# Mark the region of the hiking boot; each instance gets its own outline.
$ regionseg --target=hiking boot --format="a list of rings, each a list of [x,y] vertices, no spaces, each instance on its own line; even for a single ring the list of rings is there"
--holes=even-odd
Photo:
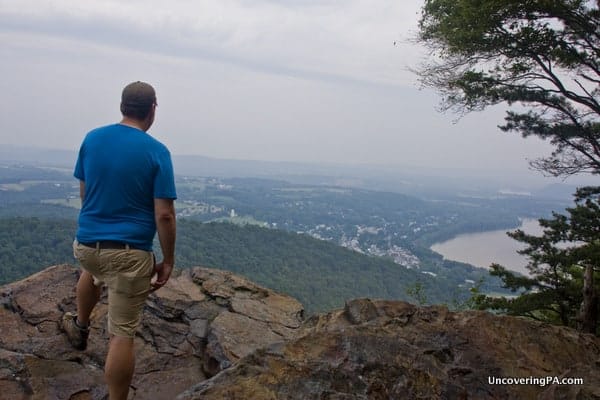
[[[89,326],[85,328],[81,328],[76,322],[77,318],[77,314],[66,312],[62,318],[62,329],[65,333],[69,341],[74,348],[82,351],[86,349],[87,345],[87,341],[89,334]]]

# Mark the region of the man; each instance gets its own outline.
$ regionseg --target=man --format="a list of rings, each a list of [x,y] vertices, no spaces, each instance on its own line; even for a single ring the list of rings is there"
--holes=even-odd
[[[103,283],[108,287],[108,330],[110,334],[109,348],[105,364],[105,375],[111,400],[126,400],[135,367],[134,337],[148,293],[165,285],[173,270],[176,223],[174,205],[176,194],[170,153],[164,145],[146,133],[153,123],[157,104],[155,91],[148,83],[135,82],[126,86],[122,92],[121,107],[122,119],[119,123],[95,129],[88,133],[81,146],[73,175],[80,181],[80,194],[82,202],[76,239],[73,245],[75,255],[83,269],[76,288],[77,314],[65,313],[62,319],[62,327],[72,345],[79,350],[85,350],[89,333],[90,315],[101,295]],[[162,262],[156,263],[152,250],[152,242],[157,231],[163,256]]]

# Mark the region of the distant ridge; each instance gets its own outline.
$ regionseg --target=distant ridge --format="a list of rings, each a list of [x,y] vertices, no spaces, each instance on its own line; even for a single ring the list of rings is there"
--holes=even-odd
[[[343,174],[347,166],[332,164],[317,164],[293,162],[279,162],[269,161],[221,159],[199,155],[173,155],[173,162],[177,175],[211,176],[216,177],[271,177],[279,175],[330,175]],[[76,161],[77,155],[77,150],[54,149],[34,146],[22,146],[2,144],[0,148],[0,162],[12,164],[26,163],[37,166],[51,166],[72,168]]]
[[[290,183],[352,187],[380,191],[387,191],[420,196],[427,198],[436,198],[448,196],[491,197],[499,195],[501,188],[509,193],[530,192],[538,196],[570,200],[576,185],[591,184],[571,181],[567,183],[550,181],[539,176],[517,176],[507,171],[470,170],[451,168],[445,169],[396,165],[344,164],[322,162],[318,163],[302,162],[222,159],[200,155],[179,155],[173,154],[173,161],[176,174],[181,175],[223,178],[263,178],[289,181]],[[4,145],[0,146],[0,164],[26,164],[37,166],[72,168],[76,160],[77,151],[30,146]]]
[[[4,144],[0,146],[0,162],[12,164],[26,163],[37,166],[73,167],[75,163],[77,155],[76,151],[57,149],[53,149],[41,147],[8,145]]]

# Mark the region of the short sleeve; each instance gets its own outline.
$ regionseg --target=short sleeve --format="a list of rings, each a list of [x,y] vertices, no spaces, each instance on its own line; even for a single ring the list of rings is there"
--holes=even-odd
[[[154,198],[171,199],[176,199],[177,197],[175,185],[174,175],[171,157],[169,151],[165,149],[166,150],[160,152],[157,158],[157,168],[154,183]]]
[[[84,145],[82,144],[79,151],[77,160],[75,165],[74,174],[73,172],[74,177],[80,180],[81,181],[85,181],[85,175],[83,163]]]

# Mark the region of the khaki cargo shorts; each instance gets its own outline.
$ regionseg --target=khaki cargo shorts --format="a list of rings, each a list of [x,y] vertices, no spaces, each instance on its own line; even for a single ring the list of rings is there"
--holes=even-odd
[[[94,278],[94,285],[99,286],[105,284],[108,288],[108,329],[109,333],[116,336],[133,337],[140,322],[143,308],[151,288],[151,280],[154,268],[154,256],[152,252],[136,249],[98,249],[85,246],[75,240],[73,244],[74,257],[80,262],[82,268],[89,272]]]

